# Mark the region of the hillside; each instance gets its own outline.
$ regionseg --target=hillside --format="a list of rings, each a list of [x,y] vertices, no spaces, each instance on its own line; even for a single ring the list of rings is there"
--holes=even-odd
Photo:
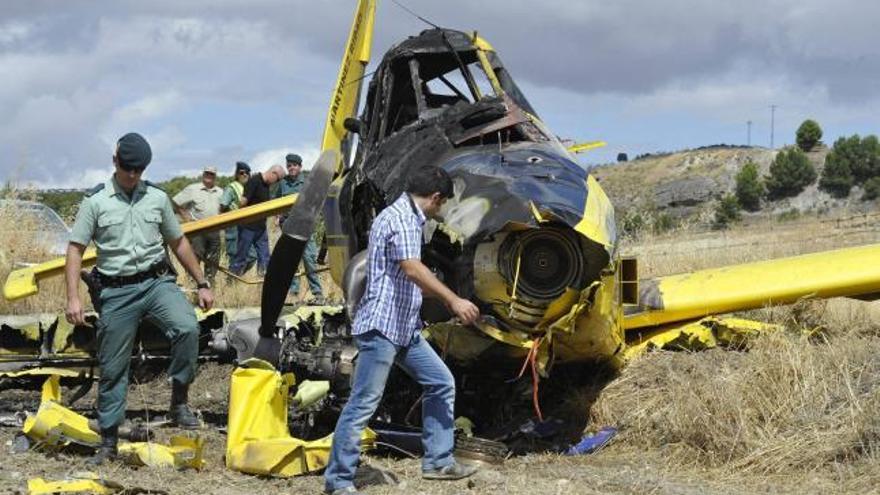
[[[621,218],[636,211],[666,214],[676,221],[705,221],[715,202],[722,195],[733,192],[735,188],[735,176],[742,166],[750,160],[756,162],[763,176],[768,173],[769,167],[779,150],[751,147],[714,146],[667,154],[651,155],[628,162],[604,165],[594,168],[590,171],[599,181],[611,199]],[[856,188],[848,199],[836,200],[813,184],[796,197],[765,203],[760,212],[747,215],[747,219],[756,217],[806,213],[827,214],[859,213],[877,209],[876,203],[860,201],[861,191]],[[820,175],[828,151],[827,147],[822,146],[806,154]]]

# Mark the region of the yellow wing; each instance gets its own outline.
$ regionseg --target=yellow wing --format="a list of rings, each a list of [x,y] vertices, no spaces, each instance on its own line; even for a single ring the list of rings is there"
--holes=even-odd
[[[700,271],[664,277],[642,282],[639,310],[624,316],[624,326],[627,330],[685,321],[712,315],[757,308],[772,304],[788,304],[807,297],[865,296],[880,293],[880,244],[870,245]]]

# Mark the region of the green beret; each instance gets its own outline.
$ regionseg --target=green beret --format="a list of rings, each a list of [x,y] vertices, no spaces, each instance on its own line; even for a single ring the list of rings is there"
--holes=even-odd
[[[291,153],[286,155],[286,162],[289,163],[295,163],[301,165],[302,163],[302,158],[297,154]]]
[[[152,156],[150,145],[139,133],[128,133],[120,138],[117,143],[116,155],[121,167],[143,169],[150,163]]]

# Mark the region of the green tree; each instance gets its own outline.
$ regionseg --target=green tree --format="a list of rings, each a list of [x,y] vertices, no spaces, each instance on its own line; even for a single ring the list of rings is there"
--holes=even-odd
[[[880,177],[874,177],[865,182],[864,187],[864,192],[861,200],[867,201],[874,200],[880,198]]]
[[[837,198],[844,198],[848,196],[855,181],[850,165],[852,161],[849,155],[852,144],[847,144],[848,138],[841,138],[836,141],[831,152],[826,156],[824,168],[819,183],[819,188],[824,191]],[[855,137],[858,142],[858,136]]]
[[[713,228],[718,229],[726,229],[733,223],[737,222],[741,219],[740,206],[735,195],[727,194],[721,198],[716,206],[714,214]]]
[[[770,175],[765,177],[765,183],[769,198],[774,200],[798,195],[809,185],[816,181],[817,175],[815,169],[803,152],[797,148],[792,148],[779,152],[770,167]]]
[[[757,164],[750,160],[746,163],[742,167],[735,177],[736,183],[735,195],[738,201],[741,206],[748,211],[759,211],[761,206],[761,200],[765,193],[765,187],[759,175]]]
[[[870,135],[863,138],[860,144],[862,160],[853,167],[851,166],[854,175],[858,183],[863,183],[875,177],[880,176],[880,141],[876,135]]]
[[[799,148],[806,152],[812,150],[819,142],[822,136],[822,132],[821,128],[817,122],[811,119],[806,119],[800,126],[796,132],[796,141]]]

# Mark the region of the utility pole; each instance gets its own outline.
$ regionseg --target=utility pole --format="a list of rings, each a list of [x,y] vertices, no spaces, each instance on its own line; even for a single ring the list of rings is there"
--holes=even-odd
[[[752,121],[748,119],[747,124],[747,146],[751,147],[751,133]]]
[[[774,149],[774,141],[775,121],[775,110],[777,107],[777,105],[771,105],[771,122],[770,145],[770,149]]]

